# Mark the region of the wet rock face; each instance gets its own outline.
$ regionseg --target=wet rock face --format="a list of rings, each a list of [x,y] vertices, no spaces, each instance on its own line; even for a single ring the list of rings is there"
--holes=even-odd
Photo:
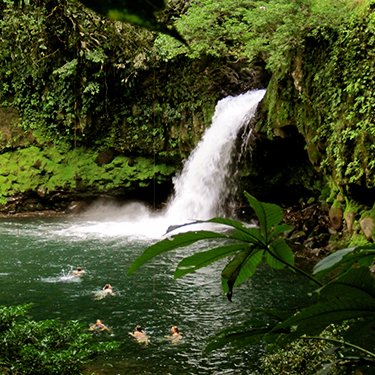
[[[102,166],[110,163],[113,161],[116,155],[115,151],[110,149],[109,149],[99,153],[95,160],[95,161],[98,166]]]
[[[375,219],[372,217],[365,217],[360,220],[360,225],[361,229],[367,240],[374,242],[375,242]]]
[[[352,211],[346,211],[348,212],[344,212],[344,218],[347,230],[351,235],[353,232],[354,222],[356,213]]]
[[[329,216],[331,228],[336,231],[341,229],[343,221],[343,211],[341,207],[336,207],[332,206],[329,211]]]
[[[330,221],[327,210],[319,204],[304,204],[288,208],[285,212],[285,221],[294,226],[294,230],[288,235],[288,241],[293,248],[295,249],[297,258],[299,256],[307,258],[314,259],[325,253],[328,249],[331,235],[329,231],[330,225]]]

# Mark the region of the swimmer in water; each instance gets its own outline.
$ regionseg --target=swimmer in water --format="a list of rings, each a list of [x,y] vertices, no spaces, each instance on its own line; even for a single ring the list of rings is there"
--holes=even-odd
[[[111,284],[105,284],[102,290],[104,291],[106,295],[112,295],[112,296],[116,294],[113,292],[113,288],[112,288]]]
[[[87,272],[81,267],[77,267],[76,269],[71,271],[71,275],[77,277],[81,277]]]
[[[93,297],[97,300],[100,300],[108,296],[114,296],[116,295],[112,288],[111,284],[105,284],[102,290],[95,292],[95,296]]]
[[[110,329],[99,319],[97,319],[96,322],[90,325],[89,330],[95,333],[103,332],[104,331],[108,331],[109,333]]]
[[[140,325],[137,325],[134,330],[134,332],[129,332],[129,334],[137,340],[137,342],[147,345],[150,342],[148,337],[146,333]]]
[[[166,337],[174,344],[178,342],[182,339],[182,336],[180,332],[178,327],[176,326],[172,326],[170,330],[171,334],[171,335]]]

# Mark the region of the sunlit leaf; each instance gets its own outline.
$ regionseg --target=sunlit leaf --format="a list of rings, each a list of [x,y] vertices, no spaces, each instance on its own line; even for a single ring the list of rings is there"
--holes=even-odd
[[[183,227],[192,226],[198,224],[204,224],[211,223],[223,225],[223,228],[228,227],[227,236],[233,239],[261,245],[264,244],[264,238],[261,233],[260,229],[257,227],[245,225],[244,223],[232,219],[216,217],[208,220],[198,220],[187,223],[177,225],[173,225],[168,228],[166,233],[169,233]]]
[[[269,203],[264,203],[259,201],[254,197],[246,192],[245,191],[245,195],[251,208],[253,209],[258,219],[260,228],[266,239],[270,233],[273,227],[279,224],[283,217],[283,213],[281,208],[277,205]]]
[[[222,272],[223,287],[225,292],[227,292],[227,298],[231,301],[233,293],[233,287],[245,281],[255,273],[257,267],[262,259],[263,251],[259,251],[258,249],[252,249],[243,251],[236,255],[225,267]]]
[[[178,234],[169,239],[165,239],[156,243],[145,249],[143,253],[138,257],[135,260],[131,265],[128,271],[128,275],[133,273],[146,262],[159,255],[166,252],[190,245],[200,240],[215,239],[219,238],[223,239],[227,239],[227,236],[225,234],[207,231],[197,231],[195,232],[190,232]]]
[[[234,240],[245,242],[249,244],[253,244],[259,247],[265,247],[264,240],[264,239],[261,232],[259,228],[252,227],[246,229],[246,232],[237,230],[237,229],[228,234],[228,237]]]
[[[200,252],[188,257],[184,258],[178,265],[174,275],[176,279],[190,273],[195,272],[195,271],[212,263],[220,259],[231,255],[247,247],[247,244],[240,243],[238,244],[230,244],[225,246],[221,246],[207,251]]]
[[[249,279],[255,272],[257,268],[257,267],[261,262],[263,257],[264,251],[257,250],[259,251],[254,251],[254,253],[245,260],[236,279],[234,286],[238,286]]]
[[[165,8],[165,0],[84,0],[80,0],[84,5],[104,16],[114,20],[125,22],[145,28],[153,31],[160,32],[171,36],[183,43],[186,44],[185,40],[181,36],[174,27],[168,27],[163,23],[158,21],[157,17],[157,13],[161,11]]]
[[[288,265],[294,265],[294,255],[292,251],[286,242],[282,237],[272,242],[273,243],[269,247],[270,251],[267,251],[265,257],[266,261],[272,268],[277,269],[281,269]]]

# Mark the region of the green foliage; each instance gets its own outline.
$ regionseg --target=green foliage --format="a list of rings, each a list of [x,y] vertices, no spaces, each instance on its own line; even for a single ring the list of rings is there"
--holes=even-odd
[[[109,136],[109,126],[114,120],[115,113],[120,111],[129,89],[138,71],[143,70],[153,55],[149,47],[153,37],[147,31],[137,30],[132,26],[102,18],[75,1],[64,0],[51,8],[51,2],[32,2],[23,8],[15,7],[10,2],[5,5],[0,23],[0,38],[2,42],[0,53],[2,64],[0,71],[0,102],[15,107],[19,110],[22,125],[25,130],[31,130],[40,141],[50,140],[55,143],[65,141],[83,145],[100,136],[101,141]]]
[[[0,33],[1,45],[0,102],[18,108],[23,128],[32,132],[39,142],[68,143],[78,146],[101,147],[105,145],[129,154],[158,154],[170,157],[184,156],[195,144],[222,89],[221,71],[224,77],[236,80],[237,70],[230,67],[241,63],[251,70],[259,64],[265,65],[273,77],[267,92],[267,108],[269,125],[274,128],[294,124],[305,138],[310,159],[321,172],[334,178],[336,185],[360,184],[370,188],[374,185],[373,83],[374,19],[371,0],[274,0],[270,1],[238,0],[214,0],[168,1],[164,10],[164,1],[117,1],[110,4],[118,10],[113,16],[148,27],[175,22],[175,26],[188,42],[190,49],[164,33],[158,37],[144,29],[101,17],[76,1],[64,0],[55,4],[51,1],[26,2],[24,7],[14,7],[13,1],[5,2],[1,8]],[[108,2],[86,0],[87,4],[108,15]]]
[[[186,54],[191,58],[196,58],[202,55],[207,55],[216,57],[228,55],[234,59],[241,57],[244,50],[244,43],[248,38],[249,23],[244,22],[244,14],[247,8],[254,6],[253,1],[245,0],[236,1],[224,0],[219,2],[214,0],[206,0],[204,1],[192,1],[187,12],[183,14],[176,21],[176,28],[189,44],[189,48],[178,43],[171,38],[165,35],[160,35],[155,42],[156,46],[161,57],[166,60],[171,59],[181,54]]]
[[[55,4],[51,1],[39,2],[28,2],[22,7],[15,7],[12,1],[1,6],[0,35],[0,53],[2,64],[0,68],[0,105],[17,108],[22,128],[29,136],[29,142],[41,144],[68,144],[78,147],[113,149],[123,154],[149,156],[160,155],[166,158],[180,161],[194,147],[210,118],[215,102],[220,94],[213,85],[211,77],[201,73],[203,69],[216,71],[221,62],[211,63],[212,67],[198,65],[192,66],[189,61],[168,65],[161,62],[153,46],[156,35],[143,28],[102,17],[76,1],[64,0]],[[140,2],[132,2],[130,6],[138,10]],[[19,145],[15,140],[6,147],[13,148]],[[148,1],[150,7],[157,5]],[[168,19],[168,8],[164,11]]]
[[[155,163],[154,159],[140,158],[129,159],[123,156],[117,156],[109,163],[102,166],[96,163],[97,152],[89,151],[82,148],[69,149],[69,147],[50,147],[45,150],[33,146],[13,152],[5,153],[0,156],[0,163],[3,167],[0,173],[0,197],[4,197],[4,204],[7,197],[30,191],[39,191],[46,198],[63,189],[67,192],[77,189],[83,189],[96,193],[109,191],[126,187],[130,190],[153,183],[159,184],[165,182],[174,172],[174,168],[162,163]]]
[[[222,258],[231,256],[232,258],[224,268],[221,275],[223,288],[229,300],[232,300],[233,288],[248,280],[255,272],[258,265],[263,261],[273,268],[278,269],[288,266],[294,268],[294,255],[284,239],[280,237],[284,232],[289,231],[292,227],[280,223],[282,219],[282,210],[278,205],[260,202],[250,194],[245,193],[250,206],[254,209],[259,221],[260,227],[249,227],[238,221],[220,218],[216,218],[206,221],[199,221],[192,223],[213,223],[220,224],[228,228],[228,233],[205,231],[200,231],[176,234],[169,238],[161,241],[149,247],[134,261],[129,269],[129,273],[133,273],[143,264],[158,255],[181,247],[188,246],[198,241],[207,240],[220,240],[224,245],[209,250],[197,253],[186,258],[178,264],[175,274],[176,278],[193,272]],[[170,230],[177,230],[180,226],[170,228]]]
[[[301,310],[275,327],[275,330],[283,329],[287,328],[291,329],[288,339],[292,339],[304,335],[313,336],[319,333],[332,323],[339,324],[345,321],[353,319],[350,342],[355,343],[363,339],[352,332],[364,332],[364,328],[375,324],[375,285],[373,277],[370,272],[369,267],[359,267],[348,271],[335,278],[316,291],[318,302]],[[374,346],[375,342],[371,337],[367,337],[366,344],[366,348],[371,350]],[[375,353],[372,355],[375,360]]]
[[[326,341],[335,344],[333,348],[338,354],[341,365],[351,366],[357,363],[373,366],[375,361],[375,354],[373,350],[375,342],[372,332],[375,326],[375,285],[371,266],[375,259],[375,251],[372,245],[341,250],[320,261],[314,268],[314,275],[321,277],[327,277],[328,273],[332,275],[330,279],[313,293],[311,301],[307,307],[303,307],[293,313],[284,313],[265,311],[264,320],[258,321],[251,320],[238,327],[231,327],[218,334],[211,339],[207,349],[212,350],[229,344],[240,348],[260,340],[279,346],[296,346],[292,343],[295,339]],[[339,326],[345,323],[348,328],[341,332],[342,338],[328,337],[322,332],[332,325]],[[336,360],[327,364],[328,368],[335,364]],[[289,366],[290,362],[282,362]]]
[[[320,278],[321,278],[333,270],[338,271],[334,270],[339,266],[341,267],[340,274],[342,274],[357,266],[366,267],[370,267],[372,263],[375,256],[375,251],[374,247],[370,245],[362,246],[338,250],[326,257],[317,263],[314,267],[313,274]]]
[[[265,22],[258,31],[261,44],[256,37],[251,43],[260,45],[258,49],[273,74],[267,92],[268,125],[272,128],[280,128],[294,123],[306,140],[306,147],[310,160],[320,173],[333,181],[334,185],[345,195],[350,195],[351,186],[357,185],[370,189],[375,185],[373,162],[375,153],[373,138],[373,100],[373,85],[374,59],[372,46],[374,42],[373,1],[316,1],[304,1],[302,12],[298,10],[303,2],[285,2],[285,7],[278,7],[277,1],[265,6],[263,17],[258,9],[258,22]],[[267,26],[272,24],[272,19],[279,20],[273,29],[268,32]],[[274,5],[274,11],[281,17],[273,17],[270,11]],[[294,23],[293,27],[283,27],[290,22]],[[252,51],[258,50],[256,45]]]
[[[328,63],[323,70],[315,71],[314,82],[318,79],[323,83],[316,101],[316,106],[320,106],[327,98],[331,98],[329,106],[321,107],[324,120],[317,129],[317,138],[327,146],[324,151],[322,149],[323,159],[321,165],[324,171],[332,171],[336,183],[340,185],[364,183],[368,187],[374,186],[375,182],[373,161],[375,152],[373,143],[374,133],[373,127],[375,98],[372,91],[373,83],[371,77],[375,69],[373,52],[374,36],[374,26],[371,21],[372,13],[368,13],[365,19],[352,18],[350,23],[341,27],[338,32],[336,40],[332,43],[329,55],[325,59]]]
[[[115,343],[95,342],[91,334],[84,332],[84,327],[77,321],[62,322],[55,320],[33,321],[25,315],[32,306],[26,305],[11,307],[0,307],[0,349],[1,353],[0,366],[1,373],[28,374],[47,374],[56,375],[81,374],[84,367],[94,357],[112,350],[119,346]]]
[[[338,332],[331,333],[332,329],[324,331],[321,336],[328,340],[305,340],[303,339],[296,340],[281,349],[280,348],[274,352],[268,353],[261,357],[260,373],[266,375],[277,375],[281,374],[296,375],[315,375],[321,373],[332,375],[341,374],[345,373],[338,362],[334,350],[334,345],[329,340],[338,338]]]
[[[167,36],[162,35],[156,40],[156,44],[162,57],[169,60],[180,54],[186,54],[191,58],[196,58],[202,55],[208,55],[215,56],[228,55],[234,58],[246,58],[250,61],[260,58],[266,62],[270,70],[275,73],[286,70],[290,65],[296,51],[303,49],[306,37],[315,28],[334,27],[340,25],[347,16],[348,12],[357,11],[351,0],[278,0],[266,1],[241,0],[235,1],[225,0],[218,2],[213,0],[195,1],[191,2],[189,9],[176,20],[176,27],[189,43],[190,49],[180,45]]]

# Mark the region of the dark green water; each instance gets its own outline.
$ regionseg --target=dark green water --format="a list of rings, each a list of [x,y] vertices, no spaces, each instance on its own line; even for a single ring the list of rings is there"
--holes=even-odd
[[[256,275],[253,280],[235,291],[233,303],[227,301],[220,288],[220,265],[204,269],[197,273],[178,280],[173,280],[173,271],[178,261],[188,250],[168,254],[158,258],[142,268],[133,276],[126,275],[129,265],[144,248],[155,241],[92,231],[82,233],[78,230],[88,224],[84,221],[56,219],[24,219],[0,221],[0,304],[6,306],[32,302],[34,306],[30,312],[34,319],[57,318],[64,320],[75,319],[88,326],[98,318],[112,328],[113,338],[121,342],[120,350],[92,366],[97,374],[251,374],[255,372],[257,360],[262,352],[261,347],[253,347],[235,354],[224,349],[205,356],[202,351],[208,337],[219,330],[248,318],[252,309],[262,307],[286,307],[294,303],[304,295],[307,286],[299,277],[288,272],[275,272],[265,269]],[[146,347],[137,345],[128,334],[137,323],[143,325],[151,338],[151,344]],[[183,341],[178,345],[172,345],[162,337],[168,334],[171,325],[179,325],[183,335]],[[99,300],[94,299],[94,293],[102,288],[105,283],[111,283],[117,295]],[[84,267],[87,272],[84,278],[74,281],[63,277],[71,268],[78,266]]]

